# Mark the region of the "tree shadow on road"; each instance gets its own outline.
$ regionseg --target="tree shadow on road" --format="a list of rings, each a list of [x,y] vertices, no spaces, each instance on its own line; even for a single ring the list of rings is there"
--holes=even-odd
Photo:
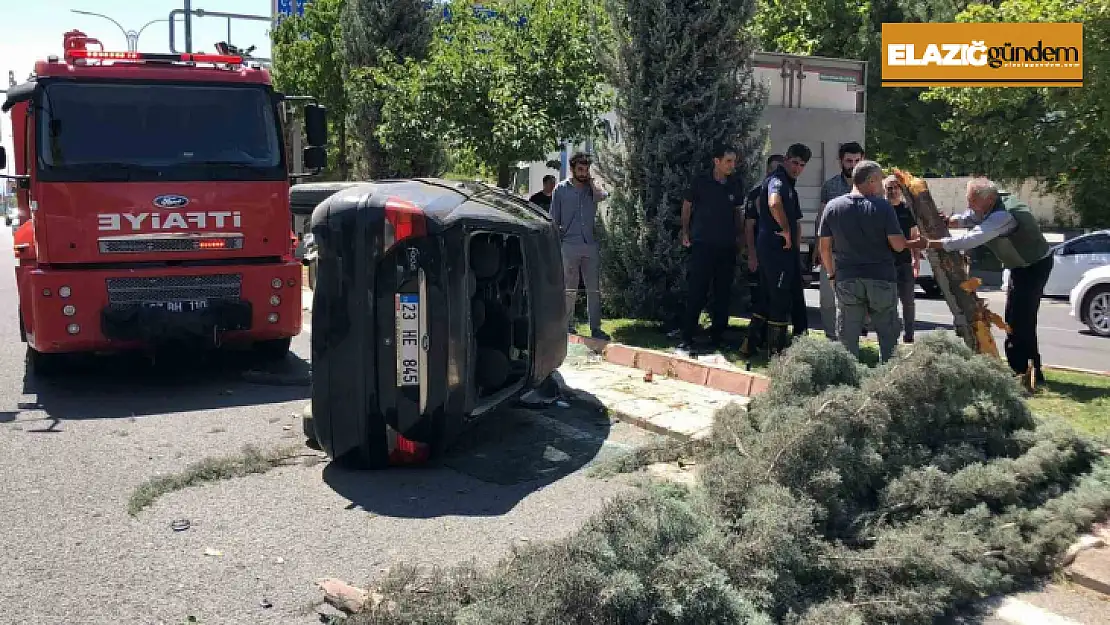
[[[445,516],[496,516],[508,512],[527,496],[599,460],[624,451],[616,444],[606,444],[612,423],[600,401],[586,393],[580,393],[564,408],[556,405],[540,408],[508,406],[488,415],[462,435],[443,456],[421,469],[391,469],[380,471],[356,471],[344,469],[333,462],[324,468],[323,479],[336,493],[350,501],[349,508],[360,508],[373,514],[402,518],[433,518]]]
[[[310,393],[310,364],[292,353],[279,363],[263,364],[247,352],[223,351],[178,352],[153,360],[140,354],[82,355],[67,359],[60,369],[47,377],[28,370],[24,373],[23,394],[36,396],[34,401],[23,401],[18,407],[20,411],[43,411],[51,425],[28,432],[57,432],[59,422],[70,420],[139,417],[176,412],[185,412],[278,403],[307,399]]]

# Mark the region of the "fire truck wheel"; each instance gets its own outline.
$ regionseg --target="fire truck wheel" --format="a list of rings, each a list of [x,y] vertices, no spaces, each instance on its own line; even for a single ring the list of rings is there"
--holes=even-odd
[[[262,341],[255,343],[253,347],[255,352],[262,360],[269,361],[279,361],[284,359],[288,353],[290,349],[292,338],[287,336],[287,338]]]
[[[64,356],[60,354],[42,353],[29,346],[28,345],[26,353],[26,362],[28,367],[33,375],[44,377],[55,375],[61,370]]]

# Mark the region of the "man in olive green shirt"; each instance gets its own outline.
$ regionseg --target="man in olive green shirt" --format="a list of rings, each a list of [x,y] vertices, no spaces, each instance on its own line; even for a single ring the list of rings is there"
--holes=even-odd
[[[1005,307],[1005,320],[1012,330],[1005,340],[1005,351],[1009,365],[1018,374],[1027,374],[1031,360],[1037,384],[1044,380],[1037,336],[1037,320],[1041,298],[1053,266],[1050,248],[1029,208],[1012,195],[1001,193],[993,182],[985,178],[976,178],[968,182],[967,192],[968,212],[949,218],[949,226],[972,228],[965,234],[932,241],[922,238],[909,242],[910,249],[934,248],[949,251],[965,251],[982,246],[991,251],[1010,272],[1010,280]]]

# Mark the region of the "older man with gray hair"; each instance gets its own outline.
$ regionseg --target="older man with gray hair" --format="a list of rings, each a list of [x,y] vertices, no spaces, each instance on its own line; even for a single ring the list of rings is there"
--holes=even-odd
[[[1051,250],[1035,218],[1027,205],[1008,193],[1001,192],[995,183],[984,177],[977,177],[968,182],[966,196],[968,211],[948,218],[949,226],[971,228],[964,234],[931,241],[923,237],[909,242],[911,249],[941,249],[949,251],[965,251],[982,246],[991,251],[1010,272],[1004,317],[1011,330],[1004,343],[1008,364],[1018,374],[1034,376],[1029,380],[1038,384],[1043,381],[1037,333],[1037,320],[1041,298],[1053,267]]]
[[[894,253],[905,249],[906,241],[894,209],[883,197],[883,171],[875,161],[864,160],[855,166],[852,173],[853,189],[847,194],[833,199],[826,205],[819,232],[822,263],[836,292],[837,312],[837,332],[840,342],[854,355],[858,356],[860,335],[865,318],[869,314],[879,339],[881,357],[885,362],[893,356],[901,326],[898,314],[897,276]]]

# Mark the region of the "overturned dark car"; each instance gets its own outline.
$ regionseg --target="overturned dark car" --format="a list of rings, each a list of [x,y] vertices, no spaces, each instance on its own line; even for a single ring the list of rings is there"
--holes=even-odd
[[[562,265],[558,230],[541,209],[503,190],[480,184],[431,179],[376,181],[343,186],[317,205],[311,216],[312,256],[316,265],[311,338],[313,371],[311,437],[335,460],[350,467],[373,468],[421,462],[448,446],[471,422],[536,387],[564,362],[567,346]]]

